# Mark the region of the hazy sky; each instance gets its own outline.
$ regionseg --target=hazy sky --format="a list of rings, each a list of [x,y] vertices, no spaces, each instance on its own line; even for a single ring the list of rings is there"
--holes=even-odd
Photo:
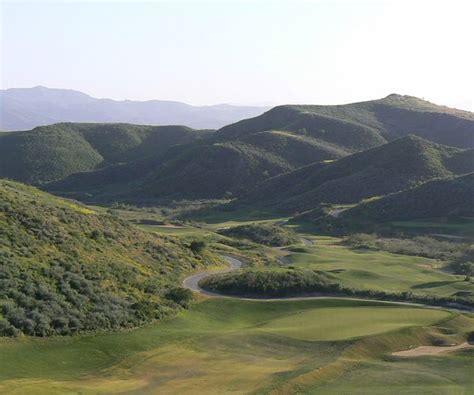
[[[176,1],[121,2],[65,1],[36,2],[1,1],[1,88],[28,87],[39,85],[80,90],[93,96],[120,99],[162,99],[183,101],[191,104],[236,103],[341,103],[382,97],[390,93],[411,94],[441,104],[474,110],[474,0],[426,1],[409,0],[385,1],[297,1]]]

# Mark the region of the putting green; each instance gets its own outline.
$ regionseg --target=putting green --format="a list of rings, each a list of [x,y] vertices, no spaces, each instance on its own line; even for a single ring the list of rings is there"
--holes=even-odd
[[[325,341],[342,340],[378,334],[385,332],[412,326],[427,326],[449,317],[449,313],[444,311],[410,308],[372,307],[339,307],[337,308],[324,308],[305,311],[273,320],[262,326],[261,330],[301,340],[316,341]]]

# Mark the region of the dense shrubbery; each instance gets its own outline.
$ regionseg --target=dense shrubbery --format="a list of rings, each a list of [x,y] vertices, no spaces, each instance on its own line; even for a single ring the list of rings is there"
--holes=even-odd
[[[474,274],[474,246],[470,245],[463,253],[462,255],[458,256],[448,263],[448,268],[458,274],[466,275],[466,279],[471,278]]]
[[[247,239],[257,243],[272,246],[284,246],[298,242],[298,237],[294,232],[286,228],[280,226],[259,224],[252,224],[248,225],[245,225],[219,230],[219,233],[225,236],[239,238]]]
[[[206,247],[206,243],[203,241],[195,241],[197,240],[190,242],[190,248],[193,253],[197,254],[201,254],[204,250]]]
[[[300,271],[296,270],[263,271],[259,270],[244,270],[246,271],[228,273],[215,275],[208,277],[200,281],[199,285],[204,288],[212,291],[230,294],[260,296],[285,296],[297,294],[320,292],[326,292],[331,289],[331,284],[325,275],[321,273],[309,270]]]
[[[172,300],[183,307],[188,307],[191,302],[193,298],[193,294],[192,291],[186,288],[178,287],[174,288],[173,288],[165,294],[165,298]]]
[[[176,288],[183,273],[203,264],[215,262],[216,257],[204,250],[200,255],[193,255],[185,245],[170,237],[160,237],[140,230],[112,216],[98,214],[86,207],[42,193],[35,189],[11,182],[0,180],[0,334],[9,336],[23,333],[32,336],[64,335],[87,331],[133,327],[168,315],[189,304],[189,294]]]
[[[305,270],[293,270],[289,269],[284,271],[259,271],[249,270],[213,275],[203,279],[198,283],[203,289],[224,294],[259,297],[297,296],[323,293],[329,295],[339,295],[393,301],[407,301],[424,304],[447,306],[452,305],[460,307],[474,308],[474,301],[461,297],[452,296],[448,297],[443,297],[415,294],[408,292],[388,292],[372,290],[361,290],[343,286],[330,280],[324,273]]]

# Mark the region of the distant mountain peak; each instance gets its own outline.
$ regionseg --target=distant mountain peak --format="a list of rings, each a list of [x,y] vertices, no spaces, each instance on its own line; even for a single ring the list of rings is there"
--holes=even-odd
[[[31,88],[14,88],[0,91],[2,103],[0,110],[0,130],[24,130],[46,125],[62,122],[121,123],[128,123],[159,126],[168,125],[183,125],[194,128],[205,129],[216,129],[240,120],[260,115],[269,108],[265,107],[219,105],[209,106],[194,106],[175,101],[152,100],[144,101],[103,99],[93,97],[79,91],[70,89],[50,88],[41,85]]]

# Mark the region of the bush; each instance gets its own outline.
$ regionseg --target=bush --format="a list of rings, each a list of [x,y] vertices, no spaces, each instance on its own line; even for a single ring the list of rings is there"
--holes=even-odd
[[[90,238],[97,241],[98,240],[100,239],[101,234],[98,230],[94,229],[90,234]]]
[[[167,292],[165,295],[166,298],[171,300],[185,308],[189,307],[190,304],[193,299],[193,294],[191,290],[184,288],[180,287],[176,287]]]
[[[467,337],[467,342],[471,344],[474,344],[474,331],[473,331],[469,333]]]
[[[20,332],[6,320],[4,319],[0,319],[0,336],[17,336]]]
[[[203,241],[192,241],[190,245],[190,248],[194,253],[199,254],[205,249],[206,245],[207,244]]]

